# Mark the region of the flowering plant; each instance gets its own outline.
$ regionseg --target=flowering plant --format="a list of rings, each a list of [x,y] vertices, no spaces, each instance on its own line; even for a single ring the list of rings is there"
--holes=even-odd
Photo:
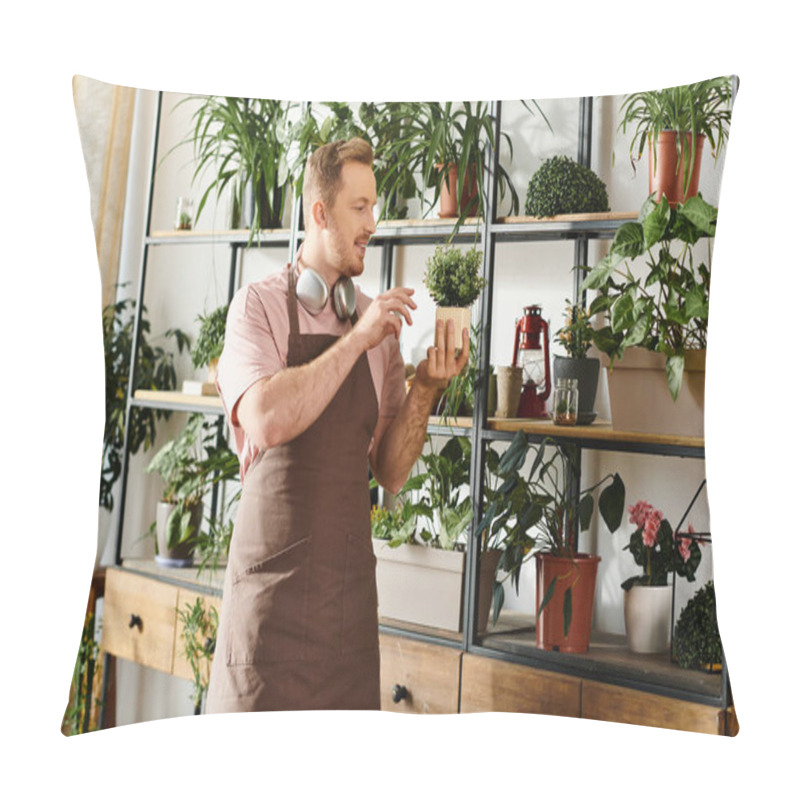
[[[567,300],[567,307],[565,317],[565,325],[556,333],[556,337],[566,352],[569,358],[585,358],[589,347],[592,342],[593,329],[589,320],[589,316],[580,304],[573,305]]]
[[[630,522],[636,525],[636,529],[624,549],[630,550],[636,563],[644,568],[644,574],[629,578],[620,585],[626,591],[634,585],[655,586],[665,586],[670,572],[674,572],[692,582],[695,578],[695,573],[702,556],[700,548],[695,540],[676,537],[669,522],[664,517],[663,513],[644,501],[639,501],[634,505],[629,507]],[[689,524],[688,533],[695,533],[693,527]]]

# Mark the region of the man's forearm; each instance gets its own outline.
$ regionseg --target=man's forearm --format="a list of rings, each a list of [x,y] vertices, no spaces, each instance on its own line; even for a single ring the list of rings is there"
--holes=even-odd
[[[351,332],[340,339],[312,362],[296,367],[289,367],[254,385],[242,398],[238,407],[238,418],[248,435],[259,449],[266,449],[292,440],[309,428],[319,417],[332,400],[363,351],[360,339]]]
[[[381,485],[392,493],[396,493],[402,488],[423,448],[426,440],[429,417],[438,392],[437,388],[421,387],[415,380],[398,414],[381,437],[376,458],[373,464],[373,470],[375,477]]]

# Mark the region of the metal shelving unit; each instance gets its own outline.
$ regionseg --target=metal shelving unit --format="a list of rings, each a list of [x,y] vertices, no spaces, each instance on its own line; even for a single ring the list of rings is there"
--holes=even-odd
[[[478,637],[476,620],[479,554],[471,534],[466,555],[467,575],[463,633],[460,637],[383,623],[381,631],[462,649],[467,652],[721,707],[731,702],[726,672],[722,675],[720,692],[709,686],[706,676],[693,682],[690,676],[654,671],[646,662],[563,654],[537,650],[524,629],[516,641],[512,632]],[[482,374],[487,374],[492,333],[492,304],[497,242],[574,241],[574,265],[587,263],[589,240],[612,238],[621,223],[637,218],[635,213],[598,214],[540,220],[522,217],[497,219],[497,181],[499,154],[494,150],[487,165],[485,191],[487,200],[485,218],[467,220],[452,239],[457,242],[475,241],[483,250],[483,275],[487,282],[480,301],[482,332],[477,355]],[[576,430],[487,419],[486,389],[478,383],[472,420],[459,418],[453,426],[432,418],[429,434],[470,436],[472,444],[471,495],[473,499],[473,533],[483,511],[481,501],[485,469],[485,449],[490,443],[508,441],[521,426],[532,444],[548,437],[581,449],[588,449],[701,459],[705,457],[704,440],[646,437],[603,431],[601,424]],[[226,244],[231,250],[228,291],[231,300],[241,279],[241,261],[250,237],[248,231],[192,232],[155,232],[150,229],[162,99],[159,93],[155,124],[146,227],[143,243],[133,341],[138,343],[148,259],[151,248],[192,244]],[[452,236],[452,226],[439,220],[381,222],[371,242],[381,249],[381,292],[393,286],[394,258],[396,247],[440,243]],[[136,392],[136,346],[132,359],[126,416],[126,432],[134,409],[141,407],[216,415],[222,436],[224,418],[221,403],[174,393],[168,395]],[[304,233],[300,228],[300,200],[294,198],[291,229],[261,232],[253,246],[287,248],[289,261],[293,260]],[[589,167],[592,135],[592,98],[580,99],[578,161]],[[122,564],[121,551],[130,450],[125,436],[119,521],[116,544],[116,565]],[[502,103],[495,101],[489,106],[494,119],[494,140],[500,142]],[[585,303],[577,272],[573,285],[573,301]]]

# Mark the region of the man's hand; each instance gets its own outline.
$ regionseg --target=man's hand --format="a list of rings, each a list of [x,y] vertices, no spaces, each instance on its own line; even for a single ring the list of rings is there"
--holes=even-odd
[[[469,360],[469,331],[465,328],[462,333],[461,353],[456,358],[456,341],[454,324],[452,320],[448,320],[447,327],[441,320],[437,322],[434,346],[428,348],[427,359],[423,360],[417,367],[414,383],[420,382],[420,387],[431,390],[445,388],[451,379],[463,370]]]
[[[366,351],[375,347],[381,343],[385,337],[392,334],[399,339],[403,318],[409,325],[413,324],[409,309],[418,308],[410,296],[414,293],[413,289],[397,287],[377,297],[372,301],[353,329],[352,334],[359,342],[362,349]]]

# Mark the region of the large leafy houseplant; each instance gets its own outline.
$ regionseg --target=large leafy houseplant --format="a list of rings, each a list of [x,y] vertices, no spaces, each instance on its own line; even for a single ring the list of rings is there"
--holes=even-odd
[[[128,298],[106,306],[102,313],[105,372],[105,421],[99,499],[100,506],[113,511],[113,488],[121,473],[123,449],[125,438],[126,400],[128,392],[133,342],[135,299]],[[136,389],[171,391],[175,389],[177,384],[173,353],[161,345],[153,345],[149,340],[150,324],[147,318],[147,309],[143,306],[140,324],[136,369]],[[146,452],[155,441],[157,420],[169,418],[170,412],[136,406],[131,413],[128,435],[128,449],[131,456],[142,449]],[[179,329],[169,329],[164,336],[168,339],[173,339],[179,353],[189,346],[189,338]]]
[[[625,133],[631,127],[633,132],[630,148],[631,162],[640,159],[646,146],[658,139],[659,134],[670,131],[676,133],[675,144],[679,163],[687,142],[689,146],[688,159],[684,157],[683,187],[686,193],[699,150],[697,135],[705,135],[716,158],[727,140],[731,115],[732,81],[730,77],[718,77],[710,80],[653,91],[644,91],[626,95],[621,107],[621,120],[618,127]]]
[[[709,306],[711,237],[715,235],[717,210],[698,195],[672,209],[664,196],[657,204],[652,197],[644,203],[637,221],[625,223],[617,230],[608,254],[584,277],[581,289],[598,291],[589,309],[591,315],[604,314],[608,323],[594,331],[593,340],[596,347],[610,357],[612,368],[615,359],[620,359],[627,348],[638,346],[666,356],[666,374],[671,396],[676,399],[681,388],[687,351],[704,349],[706,345]],[[695,258],[694,247],[702,237],[709,237],[707,263]],[[638,275],[632,268],[632,261],[645,256],[645,274]]]
[[[487,504],[475,534],[502,541],[503,553],[498,567],[505,571],[518,593],[520,573],[523,563],[538,552],[569,558],[577,556],[578,533],[589,529],[595,508],[594,493],[605,483],[597,502],[601,517],[610,530],[615,531],[621,523],[624,508],[625,488],[619,474],[608,475],[590,487],[578,490],[579,460],[574,447],[546,438],[533,451],[533,461],[527,475],[523,468],[530,449],[525,434],[519,430],[501,457],[491,449],[487,449],[487,469],[496,475],[501,485],[485,489]],[[569,587],[564,594],[563,609],[565,634],[570,630],[572,591]],[[495,585],[494,616],[496,621],[504,601],[504,590],[501,582]],[[545,590],[537,612],[537,620],[553,595],[555,584],[554,580]]]
[[[204,177],[206,170],[213,169],[212,178],[202,194],[197,211],[198,218],[213,191],[218,200],[227,187],[231,185],[233,198],[232,227],[239,227],[246,217],[246,188],[251,188],[254,211],[250,227],[250,244],[260,229],[280,227],[290,183],[288,157],[289,146],[288,119],[290,104],[276,100],[192,95],[180,101],[179,105],[185,102],[199,103],[192,114],[193,132],[175,147],[191,142],[194,149],[195,168],[192,178],[193,183]]]

